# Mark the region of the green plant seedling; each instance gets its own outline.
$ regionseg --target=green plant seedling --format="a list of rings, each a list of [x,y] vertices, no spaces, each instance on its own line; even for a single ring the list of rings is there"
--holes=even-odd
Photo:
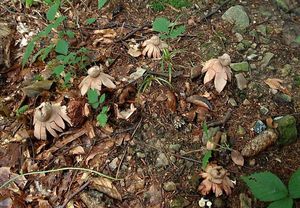
[[[29,108],[29,106],[28,105],[24,105],[22,106],[18,109],[16,111],[16,116],[18,117],[24,114]]]
[[[103,106],[101,111],[97,116],[97,121],[101,127],[103,127],[107,124],[108,118],[107,111],[108,113],[108,106]]]
[[[184,33],[185,31],[185,26],[183,25],[177,25],[177,23],[175,22],[170,22],[170,20],[164,17],[157,17],[152,24],[152,26],[153,30],[160,33],[160,38],[165,39],[171,38],[173,39],[178,37]]]
[[[293,208],[294,199],[300,199],[300,168],[294,172],[291,177],[288,183],[288,187],[286,187],[284,183],[274,174],[270,172],[263,172],[255,173],[251,175],[247,176],[241,176],[242,180],[246,183],[255,197],[259,200],[265,202],[271,202],[267,208]]]
[[[104,8],[104,5],[109,1],[107,0],[98,0],[98,7],[99,11],[103,6]]]
[[[166,6],[170,6],[176,9],[180,9],[184,7],[190,7],[192,5],[189,0],[155,0],[150,3],[150,8],[155,11],[158,12],[165,10]]]
[[[173,86],[166,80],[162,78],[152,75],[148,74],[148,76],[147,74],[144,80],[140,86],[138,90],[139,94],[141,92],[145,92],[146,89],[150,87],[151,87],[151,86],[153,82],[157,82],[158,84],[163,85],[164,82],[166,84],[171,87]]]

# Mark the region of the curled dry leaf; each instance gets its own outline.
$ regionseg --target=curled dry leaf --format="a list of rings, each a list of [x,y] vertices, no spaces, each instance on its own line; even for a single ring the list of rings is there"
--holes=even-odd
[[[177,107],[177,102],[176,97],[174,93],[168,89],[167,89],[165,93],[167,99],[166,102],[166,106],[170,111],[175,112]]]
[[[208,108],[206,109],[212,110],[212,106],[210,102],[209,102],[207,98],[197,95],[193,95],[191,96],[186,99],[188,103],[189,102],[192,103],[201,107]]]
[[[129,44],[129,48],[127,52],[127,53],[133,57],[139,57],[142,53],[139,48],[140,46],[140,44],[135,43],[135,40],[134,43]]]
[[[267,148],[268,147],[275,143],[277,141],[278,135],[271,129],[270,129],[263,132],[247,143],[243,149],[242,148],[241,154],[246,157],[254,156],[256,155]]]
[[[90,187],[99,191],[100,192],[104,193],[113,198],[118,200],[122,200],[122,196],[121,195],[117,189],[112,183],[109,179],[105,178],[97,177],[99,178],[92,178],[91,181]]]
[[[201,183],[198,188],[198,190],[202,195],[206,195],[210,193],[212,190],[214,194],[215,192],[215,196],[218,197],[222,195],[224,190],[227,196],[231,194],[231,190],[234,186],[234,185],[228,176],[230,174],[221,166],[219,166],[215,164],[208,164],[205,170],[205,172],[200,173],[200,176],[205,179],[201,182]]]
[[[117,119],[123,119],[128,120],[132,114],[136,111],[136,109],[133,103],[131,103],[130,106],[130,108],[122,111],[120,111],[117,104],[114,104],[115,108],[116,116],[117,114]]]
[[[226,53],[216,59],[211,59],[205,63],[202,69],[202,73],[206,73],[204,79],[204,84],[208,83],[209,82],[214,79],[214,85],[216,89],[219,93],[223,90],[227,83],[227,81],[231,81],[231,74],[232,74],[231,70],[229,66],[231,62],[230,56]]]
[[[119,104],[124,104],[131,93],[133,94],[133,93],[135,94],[136,93],[136,89],[131,85],[128,86],[122,90],[122,91],[119,96]]]
[[[279,90],[284,93],[289,94],[290,94],[290,93],[286,88],[282,86],[283,80],[275,78],[269,78],[263,81],[272,89]]]
[[[243,166],[244,164],[244,158],[240,152],[236,150],[232,150],[231,153],[231,158],[234,163],[240,166]]]
[[[84,99],[80,99],[78,100],[72,99],[68,104],[68,109],[67,107],[68,115],[74,127],[77,127],[82,126],[82,125],[86,119],[85,105],[86,103]]]
[[[109,75],[102,72],[103,70],[103,68],[100,64],[100,68],[99,66],[95,66],[91,67],[88,71],[88,76],[85,77],[79,85],[79,87],[81,91],[81,95],[85,95],[89,89],[96,89],[99,94],[103,85],[109,88],[113,88],[112,89],[116,88],[116,86],[113,82],[114,78]]]
[[[145,47],[142,53],[145,57],[147,55],[150,59],[151,57],[155,58],[159,58],[161,57],[161,53],[160,53],[162,49],[170,47],[163,41],[161,40],[160,39],[159,37],[154,35],[149,39],[143,42],[142,46]]]
[[[48,131],[52,136],[57,137],[58,137],[58,135],[55,131],[62,132],[64,128],[65,130],[65,125],[64,121],[68,122],[71,126],[73,126],[72,125],[71,121],[66,112],[66,106],[60,106],[60,104],[51,104],[47,102],[45,102],[35,109],[33,122],[34,128],[34,136],[38,139],[46,140],[47,136],[46,131]]]

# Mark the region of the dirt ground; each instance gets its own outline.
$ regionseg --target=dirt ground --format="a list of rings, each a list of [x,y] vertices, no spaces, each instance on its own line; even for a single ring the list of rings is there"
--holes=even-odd
[[[217,124],[220,132],[226,135],[228,148],[216,148],[209,161],[222,166],[228,171],[230,179],[236,182],[231,194],[217,197],[212,192],[204,197],[213,203],[212,207],[222,207],[235,208],[241,207],[241,192],[250,201],[253,208],[267,207],[268,204],[257,201],[240,177],[262,171],[271,171],[287,184],[292,173],[300,167],[300,140],[288,145],[280,145],[274,144],[252,157],[245,157],[245,162],[243,166],[236,165],[230,158],[230,149],[241,151],[248,142],[258,135],[253,130],[255,122],[284,115],[294,115],[297,120],[299,133],[300,109],[300,88],[294,78],[300,75],[300,46],[288,40],[295,33],[300,35],[300,14],[291,10],[286,12],[273,1],[193,1],[191,7],[178,9],[167,5],[164,11],[158,12],[150,8],[151,1],[123,1],[111,0],[103,9],[97,10],[97,1],[65,1],[59,11],[69,18],[63,26],[76,33],[69,50],[75,50],[84,46],[92,51],[89,55],[92,60],[87,68],[98,64],[107,65],[103,71],[116,79],[117,89],[102,88],[106,95],[105,104],[110,107],[108,125],[102,129],[96,122],[97,112],[90,108],[90,113],[86,118],[82,113],[83,106],[87,101],[78,88],[79,83],[86,74],[86,70],[77,69],[69,88],[60,88],[61,82],[57,78],[51,88],[34,97],[27,97],[22,89],[33,77],[43,73],[46,63],[41,61],[22,67],[21,60],[25,50],[18,41],[23,35],[17,32],[17,25],[21,22],[26,24],[30,31],[39,31],[47,25],[45,14],[49,6],[39,3],[28,9],[18,1],[3,1],[0,5],[0,22],[8,23],[13,32],[8,37],[2,38],[0,59],[10,60],[9,67],[0,62],[0,157],[0,185],[17,173],[58,169],[65,167],[74,167],[92,169],[118,179],[98,187],[95,183],[97,176],[77,169],[30,175],[26,176],[26,183],[18,181],[0,190],[0,207],[8,207],[12,203],[12,207],[114,207],[126,208],[159,207],[199,207],[198,202],[202,196],[197,189],[203,179],[199,176],[206,147],[202,142],[203,128],[203,121],[210,125],[217,121],[222,121],[228,114],[228,120]],[[169,39],[168,43],[176,53],[172,61],[174,67],[171,85],[161,84],[155,79],[144,92],[138,91],[145,76],[129,84],[122,81],[139,67],[146,68],[149,75],[168,79],[168,71],[161,71],[161,61],[141,56],[134,58],[127,53],[132,40],[141,43],[156,33],[151,30],[151,23],[157,17],[166,17],[186,26],[186,33],[175,39]],[[216,58],[224,53],[229,54],[233,63],[245,61],[250,54],[257,54],[256,58],[249,60],[251,70],[242,72],[248,82],[247,87],[241,91],[234,76],[237,72],[233,71],[232,79],[221,93],[216,92],[212,83],[203,84],[204,73],[191,80],[191,70],[212,58]],[[55,138],[49,135],[47,140],[38,140],[33,135],[33,110],[45,101],[62,102],[70,115],[71,106],[77,106],[73,118],[78,123]],[[222,16],[230,7],[238,4],[243,6],[250,19],[250,25],[242,35],[245,49],[238,49],[240,41],[233,29],[233,25],[223,20]],[[208,93],[211,109],[198,112],[197,118],[191,118],[191,113],[195,105],[186,101],[187,97],[194,95],[204,95]],[[269,78],[283,79],[282,86],[290,93],[291,101],[287,101],[277,96],[274,91],[263,81]],[[118,33],[110,43],[93,44],[97,36],[92,32],[102,29],[113,29]],[[121,109],[128,109],[132,103],[137,109],[127,120],[117,118],[116,105]],[[260,67],[261,60],[268,51],[275,55],[265,67]],[[26,104],[30,108],[20,116],[16,116],[16,110]],[[96,22],[90,25],[83,24],[87,18],[97,18]],[[130,92],[125,95],[125,101],[121,103],[120,98],[126,89]],[[266,35],[257,28],[262,25],[266,26]],[[300,8],[299,2],[288,1],[296,8]],[[269,110],[265,115],[261,111],[262,106]],[[3,167],[10,167],[8,177]],[[169,189],[165,187],[169,184],[176,184]],[[294,207],[300,207],[299,200]],[[13,201],[8,203],[7,198]]]

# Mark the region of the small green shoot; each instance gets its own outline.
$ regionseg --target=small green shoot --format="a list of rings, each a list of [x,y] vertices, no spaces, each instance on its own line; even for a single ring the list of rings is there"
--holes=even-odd
[[[284,184],[276,175],[270,172],[263,172],[255,173],[251,175],[241,177],[243,181],[247,184],[254,196],[261,201],[266,202],[272,202],[267,208],[293,208],[293,199],[300,199],[300,168],[293,173],[290,179],[287,188]]]
[[[298,43],[299,45],[300,43],[300,35],[299,35],[295,38],[294,42]]]
[[[183,25],[177,25],[177,23],[175,22],[170,22],[170,20],[164,17],[157,17],[152,24],[152,26],[153,30],[160,33],[160,38],[165,39],[171,38],[174,39],[178,37],[184,33],[185,31],[185,26]]]
[[[140,86],[138,90],[139,94],[141,92],[145,92],[145,90],[149,88],[149,86],[150,88],[153,82],[157,82],[158,84],[163,85],[163,83],[168,85],[168,86],[172,87],[172,85],[166,80],[162,78],[152,75],[148,74],[144,79],[144,80]]]
[[[176,9],[180,9],[185,7],[187,8],[191,6],[192,5],[189,0],[155,0],[150,3],[150,8],[154,11],[159,12],[165,10],[166,7],[169,6],[174,7]]]
[[[96,20],[96,18],[90,18],[86,20],[86,25],[88,25],[93,24]]]
[[[98,0],[98,8],[99,10],[103,8],[104,6],[108,1],[109,0]]]
[[[19,117],[25,113],[29,108],[29,106],[27,105],[23,105],[23,106],[16,110],[16,116]]]
[[[108,113],[108,108],[107,106],[103,106],[101,111],[97,116],[97,120],[100,126],[103,127],[107,124],[108,118],[107,111]]]
[[[208,164],[210,159],[212,156],[212,150],[207,150],[204,155],[202,159],[202,169],[205,170]]]

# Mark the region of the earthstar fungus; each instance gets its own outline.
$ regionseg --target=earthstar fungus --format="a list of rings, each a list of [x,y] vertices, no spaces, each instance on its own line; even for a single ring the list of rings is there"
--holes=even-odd
[[[142,53],[145,57],[147,55],[150,59],[151,57],[156,58],[160,58],[161,56],[161,50],[165,49],[163,48],[168,48],[168,45],[157,36],[154,35],[149,39],[143,42],[142,46],[145,47]]]

